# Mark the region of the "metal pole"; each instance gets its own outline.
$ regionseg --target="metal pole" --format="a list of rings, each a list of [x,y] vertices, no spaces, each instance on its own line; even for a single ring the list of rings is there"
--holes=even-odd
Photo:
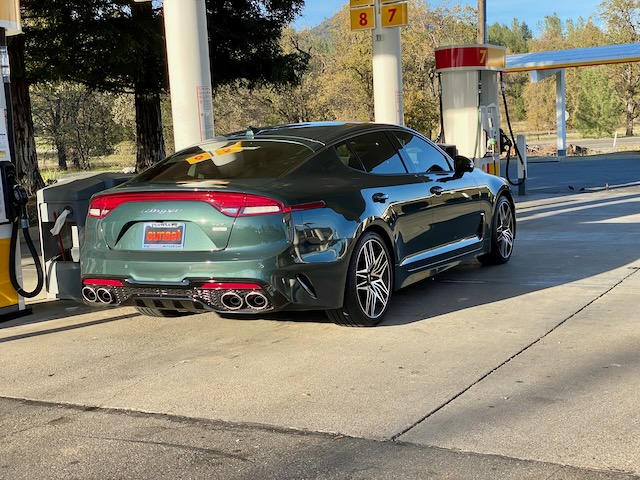
[[[400,27],[383,28],[381,24],[380,9],[380,0],[376,0],[375,4],[376,18],[376,28],[372,30],[373,60],[374,114],[375,112],[375,122],[404,125],[402,74],[401,47],[401,34]]]
[[[478,0],[478,19],[477,42],[479,44],[487,44],[486,27],[486,0]]]
[[[175,146],[178,150],[214,136],[213,100],[211,82],[205,0],[164,0],[164,16],[168,64]]]

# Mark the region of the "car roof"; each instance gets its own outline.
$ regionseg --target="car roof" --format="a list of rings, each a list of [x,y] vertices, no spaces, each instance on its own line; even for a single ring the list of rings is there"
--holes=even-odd
[[[226,138],[237,140],[265,139],[274,140],[296,141],[304,144],[310,148],[316,150],[350,136],[364,132],[392,129],[403,129],[399,126],[377,123],[335,122],[308,122],[304,123],[290,124],[258,128],[250,126],[247,130],[226,135]]]

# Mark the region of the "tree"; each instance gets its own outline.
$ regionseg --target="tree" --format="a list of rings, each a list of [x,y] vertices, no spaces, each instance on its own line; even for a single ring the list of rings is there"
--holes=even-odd
[[[22,0],[21,7],[26,46],[26,64],[25,85],[47,82],[71,81],[101,91],[134,94],[136,108],[137,164],[139,170],[164,157],[161,100],[167,86],[161,7],[156,3],[138,3],[132,0]],[[300,9],[303,0],[230,0],[223,2],[207,0],[213,82],[219,85],[241,78],[253,84],[268,82],[284,83],[294,82],[306,66],[306,56],[296,53],[286,55],[279,51],[280,31]],[[16,105],[16,113],[25,117],[29,107],[24,101]],[[27,170],[37,171],[37,162],[32,161]]]
[[[251,86],[269,83],[281,85],[297,83],[307,66],[308,56],[303,52],[295,51],[284,53],[280,41],[282,30],[295,18],[304,4],[304,0],[206,0],[208,34],[210,38],[210,55],[213,87],[231,83],[241,78]]]
[[[510,26],[495,23],[488,28],[488,42],[491,44],[501,45],[505,46],[508,54],[528,53],[529,49],[529,42],[533,37],[531,30],[525,22],[519,22],[515,17]],[[524,73],[512,73],[504,76],[505,90],[510,119],[516,121],[520,121],[524,119],[526,114],[526,109],[523,92],[526,84],[528,83],[528,74]]]
[[[591,20],[584,20],[580,18],[575,21],[567,20],[566,25],[566,48],[586,48],[605,45],[606,41],[603,31]],[[581,75],[583,68],[573,68],[565,70],[566,96],[566,108],[569,114],[567,121],[567,128],[575,128],[577,116],[576,114],[579,103],[578,97],[581,90],[581,86],[583,82],[587,81],[588,76]]]
[[[131,92],[135,95],[137,146],[137,166],[140,170],[164,157],[164,142],[160,117],[160,95],[166,86],[163,31],[160,10],[149,3],[135,3],[129,0],[21,0],[25,36],[27,40],[27,60],[31,83],[68,81],[80,83],[94,89],[110,92]]]
[[[548,78],[536,83],[529,83],[525,88],[523,93],[527,114],[527,126],[530,131],[538,133],[551,130],[555,124],[556,120],[555,109],[555,78]]]
[[[32,101],[32,114],[34,118],[34,130],[36,135],[43,137],[54,147],[57,153],[59,170],[63,171],[68,169],[68,156],[67,137],[65,134],[65,125],[67,122],[67,117],[72,113],[64,99],[64,95],[59,86],[54,87],[52,86],[42,85],[34,88],[31,93]]]
[[[247,88],[247,84],[219,86],[216,90],[214,107],[216,112],[217,126],[224,131],[238,130],[251,125],[317,120],[370,121],[374,119],[372,57],[372,39],[370,31],[352,32],[349,27],[349,7],[345,6],[317,27],[297,32],[287,29],[280,45],[284,54],[303,53],[309,56],[308,68],[297,84]],[[431,137],[439,129],[439,105],[437,77],[434,70],[434,49],[446,43],[469,43],[475,40],[475,12],[468,7],[432,8],[423,0],[411,0],[410,25],[402,28],[403,80],[405,123]]]
[[[602,3],[599,10],[601,18],[606,22],[606,36],[610,43],[618,44],[635,43],[640,42],[640,0],[607,0]],[[615,80],[615,88],[624,105],[626,136],[633,136],[633,123],[640,113],[640,65],[636,63],[628,63],[610,67],[611,75]]]
[[[591,135],[612,135],[619,123],[621,111],[621,101],[613,94],[614,88],[606,67],[592,67],[583,69],[580,74],[581,79],[576,116],[576,127],[582,136]]]
[[[528,129],[535,132],[550,130],[556,123],[555,104],[555,76],[536,83],[528,83],[523,90],[523,96],[525,104]],[[566,48],[566,36],[564,23],[556,14],[545,17],[543,30],[538,38],[531,39],[528,43],[531,52],[557,50]]]
[[[116,98],[113,94],[91,91],[79,84],[61,83],[54,87],[38,86],[33,90],[33,114],[35,118],[36,132],[53,144],[57,148],[60,170],[66,169],[67,153],[71,157],[74,167],[87,170],[91,168],[91,157],[113,153],[114,145],[123,138],[123,128],[115,123],[112,112]]]
[[[466,44],[474,42],[476,34],[476,14],[471,8],[451,7],[430,7],[428,3],[420,0],[411,2],[411,15],[410,24],[402,29],[404,110],[406,125],[434,139],[440,131],[440,104],[438,83],[440,80],[435,71],[435,49],[446,44]]]
[[[507,48],[508,53],[513,54],[525,53],[529,51],[529,47],[528,43],[533,37],[531,30],[525,22],[520,22],[514,17],[510,27],[506,25],[495,23],[488,28],[487,36],[490,44],[502,45]]]
[[[15,145],[15,158],[17,178],[23,185],[28,192],[32,193],[45,186],[45,184],[38,167],[35,139],[31,111],[31,103],[29,93],[29,81],[24,60],[25,56],[25,38],[21,35],[9,37],[8,49],[11,71],[11,83],[10,87],[12,104]]]

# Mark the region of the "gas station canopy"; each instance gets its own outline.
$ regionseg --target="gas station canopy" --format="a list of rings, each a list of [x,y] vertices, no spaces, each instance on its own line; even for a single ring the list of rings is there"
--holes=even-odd
[[[640,61],[640,43],[583,48],[509,55],[506,59],[506,72],[517,72],[587,66],[633,62]]]
[[[537,82],[551,76],[556,75],[556,113],[557,135],[557,148],[558,156],[566,156],[566,106],[564,69],[572,67],[581,67],[634,62],[640,61],[640,44],[636,43],[550,51],[510,55],[506,56],[506,73],[529,71],[532,82]]]

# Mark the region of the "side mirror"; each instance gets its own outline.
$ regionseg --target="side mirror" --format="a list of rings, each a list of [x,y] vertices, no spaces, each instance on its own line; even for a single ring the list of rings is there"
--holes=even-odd
[[[456,155],[454,158],[454,168],[456,176],[462,176],[466,172],[472,172],[474,169],[474,164],[472,160],[464,156],[460,155]]]

